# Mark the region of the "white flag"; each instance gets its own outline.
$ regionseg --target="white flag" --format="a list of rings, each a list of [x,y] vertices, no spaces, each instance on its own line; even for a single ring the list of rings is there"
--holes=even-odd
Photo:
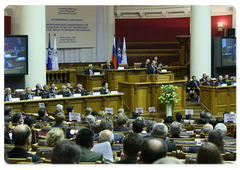
[[[127,63],[127,59],[126,46],[125,37],[123,37],[123,44],[122,57],[122,63]]]
[[[54,34],[54,46],[52,60],[52,70],[59,70],[58,61],[57,50],[56,37]]]

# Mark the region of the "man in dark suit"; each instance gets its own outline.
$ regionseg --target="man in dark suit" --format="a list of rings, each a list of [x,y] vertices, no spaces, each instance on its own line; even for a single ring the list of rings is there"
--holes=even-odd
[[[150,60],[148,59],[146,59],[146,61],[142,63],[141,64],[140,68],[148,68],[148,67],[150,64]]]
[[[12,138],[15,145],[15,147],[12,151],[8,152],[8,157],[11,158],[23,158],[32,157],[32,161],[35,162],[39,161],[40,157],[36,155],[31,154],[27,152],[28,145],[31,143],[31,132],[30,128],[27,125],[23,124],[19,124],[21,125],[17,125],[13,130]]]
[[[85,75],[94,75],[95,70],[93,69],[93,65],[91,64],[88,65],[89,68],[85,70]]]
[[[109,94],[110,92],[110,90],[108,88],[108,83],[107,82],[103,82],[102,84],[102,88],[100,89],[106,89],[106,93]]]
[[[60,91],[56,94],[61,95],[63,95],[63,92],[67,91],[66,90],[66,86],[64,84],[61,88],[62,91]],[[70,95],[71,94],[68,94],[68,98]]]
[[[217,82],[215,82],[215,86],[222,86],[222,84],[225,84],[225,81],[224,81],[222,76],[220,75]]]
[[[118,121],[118,126],[114,127],[113,131],[127,131],[125,132],[129,131],[126,127],[128,119],[125,115],[120,115],[119,117],[118,115],[117,123]]]
[[[57,89],[55,88],[55,84],[53,83],[50,84],[51,88],[49,89],[50,95],[53,97],[51,98],[55,98],[55,97],[57,93]]]
[[[75,94],[81,94],[81,91],[83,87],[81,83],[80,83],[78,84],[77,85],[77,90],[75,90]]]
[[[28,125],[30,129],[35,130],[33,128],[32,128],[34,123],[36,119],[33,115],[27,115],[24,119],[24,124]],[[35,129],[36,135],[36,139],[38,143],[39,137],[37,129],[36,131]]]
[[[42,92],[43,91],[42,87],[39,83],[37,84],[36,85],[36,89],[34,90],[35,92],[35,96],[38,96],[38,92]]]
[[[147,70],[147,74],[157,74],[157,70],[156,63],[154,60],[150,63],[152,64],[148,66]]]
[[[9,87],[5,89],[4,100],[5,101],[12,101],[12,98],[16,98],[16,95],[11,93],[11,87],[10,89]]]
[[[105,66],[104,64],[103,69],[113,69],[115,68],[111,65],[109,60],[107,60]]]
[[[206,79],[205,83],[204,81],[202,85],[207,86],[213,86],[213,84],[210,77],[208,76],[207,75]]]
[[[93,148],[94,144],[94,132],[90,129],[86,128],[82,128],[84,129],[79,130],[76,136],[76,144],[80,146],[82,151],[82,155],[80,161],[81,162],[92,162],[101,161],[103,164],[104,160],[102,153],[100,153],[92,151],[90,150]]]
[[[201,80],[200,78],[200,83],[202,81],[206,81],[207,77],[207,74],[205,72],[202,76]]]
[[[147,139],[148,139],[152,137],[152,133],[153,125],[154,125],[158,122],[150,120],[147,122],[146,128],[146,132],[148,133],[143,134],[139,134],[142,140],[142,142]]]
[[[158,57],[156,56],[154,56],[154,60],[152,61],[155,61],[156,67],[158,67],[160,63],[158,60]]]
[[[30,87],[27,87],[26,90],[26,94],[28,94],[28,100],[32,100],[35,95],[36,94],[30,92],[32,91]]]
[[[176,151],[176,157],[178,157],[178,154],[177,149],[175,143],[168,141],[166,141],[166,137],[167,137],[168,130],[167,126],[163,123],[158,123],[153,126],[152,137],[164,139],[163,140],[166,142],[168,150],[166,151],[169,152]]]
[[[123,148],[121,155],[121,160],[119,161],[114,162],[114,164],[137,164],[138,151],[139,152],[141,148],[141,142],[142,144],[141,137],[136,133],[129,133],[128,135],[127,133],[124,139]]]
[[[65,118],[65,117],[64,113],[57,113],[55,117],[56,124],[51,127],[65,128],[66,132],[66,135],[68,139],[73,137],[70,132],[70,129],[67,127],[63,125],[62,125]]]
[[[226,73],[223,80],[226,82],[228,79],[229,81],[229,75],[227,74]]]
[[[49,118],[46,118],[46,109],[45,108],[40,108],[38,111],[38,115],[40,116],[35,119],[37,120],[41,120],[43,122],[51,122],[51,120],[49,119],[50,117],[53,121],[54,119],[54,117],[50,116],[49,117]]]
[[[67,83],[66,86],[66,90],[70,91],[69,92],[70,97],[74,96],[73,95],[73,88],[72,88],[70,83]]]
[[[200,91],[199,85],[200,85],[199,81],[196,80],[196,76],[192,76],[191,87],[191,89],[195,90],[197,93],[199,97],[199,89]],[[192,100],[191,99],[191,101],[192,101]]]

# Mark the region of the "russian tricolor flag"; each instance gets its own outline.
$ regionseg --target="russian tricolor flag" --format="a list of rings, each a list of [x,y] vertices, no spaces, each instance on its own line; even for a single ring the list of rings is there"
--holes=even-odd
[[[117,66],[116,56],[116,52],[115,39],[115,35],[114,37],[113,44],[112,57],[112,61],[115,68],[116,70]]]

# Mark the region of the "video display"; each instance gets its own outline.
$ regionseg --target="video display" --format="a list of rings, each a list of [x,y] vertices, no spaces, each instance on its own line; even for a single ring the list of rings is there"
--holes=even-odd
[[[222,38],[222,66],[236,66],[236,38]]]

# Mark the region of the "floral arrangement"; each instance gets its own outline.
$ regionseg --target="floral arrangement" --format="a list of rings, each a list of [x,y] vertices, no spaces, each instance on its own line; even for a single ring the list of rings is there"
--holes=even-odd
[[[159,97],[158,98],[162,104],[163,103],[170,104],[171,102],[174,106],[175,101],[177,104],[180,99],[178,98],[178,94],[174,91],[179,88],[177,86],[169,85],[162,85],[161,87],[162,91],[162,95]]]

